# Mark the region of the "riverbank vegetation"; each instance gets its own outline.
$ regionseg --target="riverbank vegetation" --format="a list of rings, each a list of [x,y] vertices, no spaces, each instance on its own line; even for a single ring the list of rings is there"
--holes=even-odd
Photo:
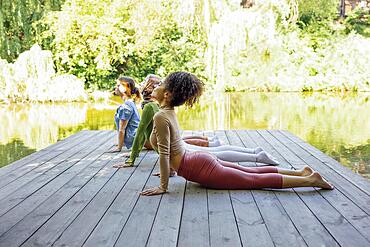
[[[341,1],[333,0],[240,1],[174,0],[137,1],[85,0],[46,1],[42,5],[33,1],[27,6],[21,1],[4,0],[0,17],[1,40],[0,81],[0,99],[6,100],[57,101],[83,100],[87,98],[83,89],[91,91],[112,89],[115,80],[121,73],[132,77],[139,82],[148,74],[157,74],[164,77],[172,71],[185,70],[195,73],[203,79],[210,89],[224,91],[370,91],[370,40],[369,36],[370,24],[369,9],[365,6],[357,9],[346,18],[339,18],[338,7]],[[26,57],[22,52],[34,54],[33,60]],[[46,56],[48,64],[37,58]]]

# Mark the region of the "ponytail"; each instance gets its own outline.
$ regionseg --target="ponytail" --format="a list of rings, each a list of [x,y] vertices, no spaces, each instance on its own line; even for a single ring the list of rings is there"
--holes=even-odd
[[[118,79],[122,85],[124,83],[127,89],[129,89],[130,95],[127,96],[130,96],[135,95],[135,96],[134,100],[136,104],[140,102],[142,99],[139,89],[135,86],[135,80],[129,77],[123,76]]]
[[[139,90],[135,85],[134,87],[131,91],[131,94],[134,95],[135,95],[135,100],[134,98],[135,103],[139,103],[142,99],[142,98],[141,94]]]

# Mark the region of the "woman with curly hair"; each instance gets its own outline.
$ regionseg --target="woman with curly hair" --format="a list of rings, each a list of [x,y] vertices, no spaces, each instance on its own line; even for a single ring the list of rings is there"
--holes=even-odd
[[[209,152],[221,160],[233,162],[244,162],[249,161],[263,163],[273,165],[277,165],[278,161],[259,147],[255,148],[250,148],[228,145],[222,145],[216,136],[210,138],[203,136],[187,136],[182,137],[186,150],[193,151],[202,151]],[[131,153],[125,156],[130,158],[123,163],[116,164],[112,167],[121,168],[133,166],[135,161],[144,145],[147,149],[152,149],[149,138],[153,128],[153,115],[159,111],[159,106],[152,94],[153,90],[160,84],[161,80],[157,75],[148,75],[142,85],[141,92],[144,99],[141,104],[143,109],[141,119],[132,147]]]
[[[126,162],[113,165],[114,168],[121,168],[133,166],[135,161],[143,147],[149,149],[153,149],[150,143],[149,138],[153,128],[153,120],[154,114],[160,110],[159,105],[151,95],[155,87],[157,87],[161,81],[161,80],[158,76],[150,74],[145,79],[141,89],[141,94],[143,98],[141,105],[142,109],[143,109],[141,119],[137,128],[136,134],[132,145],[131,152],[123,156],[130,157]],[[220,142],[217,137],[210,138],[203,136],[186,136],[182,138],[189,146],[215,147],[220,145]]]
[[[179,126],[174,108],[184,104],[190,107],[196,102],[203,92],[203,84],[195,75],[185,72],[176,72],[171,74],[153,91],[153,95],[158,101],[160,105],[160,111],[155,114],[154,118],[153,131],[150,137],[150,140],[153,147],[159,154],[160,176],[160,186],[147,189],[141,192],[141,195],[155,195],[167,192],[170,168],[177,171],[178,175],[183,177],[189,181],[196,182],[208,188],[219,189],[251,189],[274,188],[309,187],[319,187],[325,189],[333,189],[333,186],[323,179],[319,173],[314,171],[307,166],[300,170],[288,170],[275,167],[259,167],[251,168],[220,160],[209,153],[200,151],[196,152],[187,152],[180,135]]]

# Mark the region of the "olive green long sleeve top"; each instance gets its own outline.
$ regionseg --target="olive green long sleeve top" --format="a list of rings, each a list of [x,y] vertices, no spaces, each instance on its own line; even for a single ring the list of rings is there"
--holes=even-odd
[[[136,158],[137,158],[145,143],[145,142],[149,140],[153,127],[153,118],[155,114],[159,111],[159,107],[157,103],[154,102],[150,102],[145,105],[143,109],[141,119],[134,139],[130,157],[130,161],[134,162]]]

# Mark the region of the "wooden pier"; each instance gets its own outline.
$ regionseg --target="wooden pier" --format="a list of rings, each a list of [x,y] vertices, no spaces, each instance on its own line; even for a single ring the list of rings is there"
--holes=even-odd
[[[23,246],[173,246],[199,247],[214,246],[286,246],[290,247],[303,246],[349,246],[353,247],[370,246],[370,181],[354,173],[336,161],[287,131],[271,130],[238,130],[236,131],[205,131],[205,135],[218,135],[223,142],[241,146],[251,147],[260,146],[279,160],[281,167],[298,169],[305,165],[309,165],[320,173],[336,187],[333,191],[310,188],[275,190],[213,190],[203,188],[178,176],[170,178],[169,192],[163,195],[150,197],[140,196],[139,192],[146,188],[159,185],[159,178],[150,175],[158,170],[158,155],[153,151],[142,151],[134,167],[123,169],[113,169],[112,165],[123,160],[122,153],[112,153],[106,152],[112,148],[116,138],[114,131],[82,131],[42,150],[0,169],[0,247]],[[239,164],[247,166],[262,165],[257,163],[245,162]],[[184,134],[198,134],[203,132],[184,131]]]

